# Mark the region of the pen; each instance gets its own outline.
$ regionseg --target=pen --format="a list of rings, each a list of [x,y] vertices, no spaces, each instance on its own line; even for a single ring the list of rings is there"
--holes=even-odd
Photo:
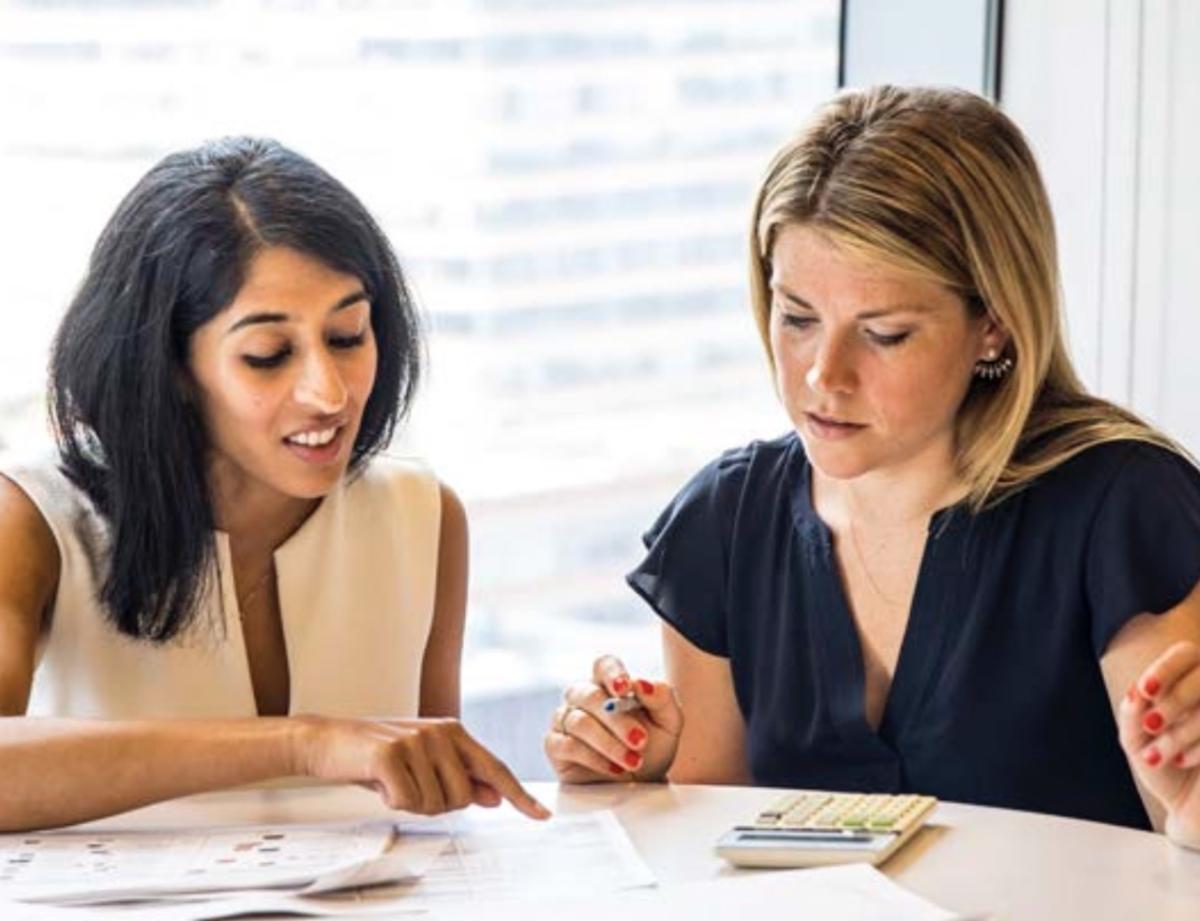
[[[641,709],[642,705],[636,696],[630,695],[622,697],[611,697],[606,699],[603,704],[603,708],[606,713],[623,713],[632,711],[637,709]]]

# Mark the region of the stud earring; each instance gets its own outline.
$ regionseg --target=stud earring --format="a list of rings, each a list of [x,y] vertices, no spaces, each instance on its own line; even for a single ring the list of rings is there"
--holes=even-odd
[[[988,381],[996,381],[1006,376],[1014,366],[1014,359],[1010,356],[999,357],[999,352],[994,349],[986,353],[983,359],[975,364],[974,373],[978,378]]]

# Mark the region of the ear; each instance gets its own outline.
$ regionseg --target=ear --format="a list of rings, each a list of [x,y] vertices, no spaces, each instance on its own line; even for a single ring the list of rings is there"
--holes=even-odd
[[[990,312],[983,317],[981,331],[979,360],[992,361],[1003,355],[1010,341],[1010,334]]]

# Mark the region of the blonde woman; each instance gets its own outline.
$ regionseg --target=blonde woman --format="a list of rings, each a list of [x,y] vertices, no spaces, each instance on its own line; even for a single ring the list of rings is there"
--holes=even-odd
[[[568,688],[544,742],[549,759],[564,782],[634,779],[931,793],[946,799],[1041,811],[1139,827],[1159,827],[1183,844],[1200,845],[1200,473],[1173,443],[1129,413],[1084,392],[1070,364],[1061,330],[1053,220],[1035,162],[1018,128],[987,101],[962,91],[882,87],[837,97],[772,161],[757,198],[750,232],[753,311],[781,399],[796,431],[727,452],[693,477],[646,534],[647,556],[627,580],[662,618],[668,682],[633,681],[615,657],[598,658],[591,681]],[[608,715],[603,698],[633,692],[644,709]]]

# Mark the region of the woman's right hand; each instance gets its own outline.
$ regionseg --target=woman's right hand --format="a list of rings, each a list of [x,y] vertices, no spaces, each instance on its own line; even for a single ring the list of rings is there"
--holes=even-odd
[[[453,719],[406,719],[386,720],[348,719],[302,716],[294,752],[295,773],[328,780],[356,783],[377,791],[390,808],[431,815],[472,805],[496,806],[505,798],[524,814],[536,819],[547,819],[551,813],[522,787],[506,766]]]
[[[564,693],[564,702],[554,712],[549,732],[544,737],[544,751],[561,782],[584,783],[628,779],[656,781],[664,778],[674,759],[683,725],[683,714],[673,688],[667,683],[632,679],[619,659],[607,654],[594,661],[592,680],[570,686]],[[602,706],[607,698],[623,698],[632,693],[641,707],[627,712],[607,713]]]

